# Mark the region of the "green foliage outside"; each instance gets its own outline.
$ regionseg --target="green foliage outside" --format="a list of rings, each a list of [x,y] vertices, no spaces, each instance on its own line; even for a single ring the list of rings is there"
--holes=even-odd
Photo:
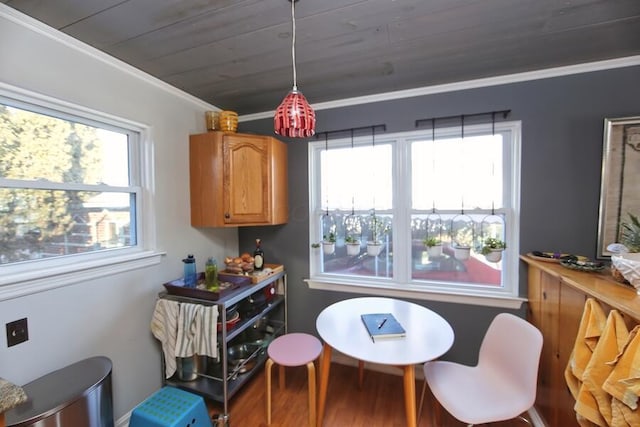
[[[95,128],[47,116],[0,105],[0,178],[15,180],[40,180],[56,183],[72,183],[97,184],[102,170],[100,144]],[[44,189],[25,189],[2,186],[0,190],[0,256],[2,262],[15,262],[38,257],[46,243],[60,238],[71,231],[75,223],[74,212],[80,212],[88,198],[97,194],[92,192]]]

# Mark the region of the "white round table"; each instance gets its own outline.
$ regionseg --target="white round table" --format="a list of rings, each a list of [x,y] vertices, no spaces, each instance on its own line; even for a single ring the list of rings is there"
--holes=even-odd
[[[454,332],[448,322],[438,314],[422,306],[404,301],[390,298],[366,297],[344,300],[327,307],[318,315],[316,322],[317,331],[324,342],[324,348],[320,371],[320,384],[318,408],[318,427],[322,426],[324,415],[332,349],[359,360],[361,373],[363,362],[397,366],[404,370],[405,409],[408,427],[416,427],[415,378],[415,365],[437,358],[450,349],[454,340]],[[373,341],[368,333],[360,315],[370,313],[392,313],[406,331],[406,337]]]

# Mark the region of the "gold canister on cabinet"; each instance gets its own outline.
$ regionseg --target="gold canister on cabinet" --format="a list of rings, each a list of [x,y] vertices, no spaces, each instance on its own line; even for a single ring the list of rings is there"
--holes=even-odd
[[[220,130],[230,132],[236,132],[238,125],[238,114],[233,111],[229,111],[225,110],[220,112],[219,118],[219,122]]]
[[[221,114],[217,111],[206,111],[205,114],[206,126],[208,131],[212,131],[219,130],[219,114]]]

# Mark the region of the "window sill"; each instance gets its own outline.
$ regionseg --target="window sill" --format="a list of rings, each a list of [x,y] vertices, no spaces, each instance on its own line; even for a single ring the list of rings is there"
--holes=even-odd
[[[143,251],[111,257],[104,257],[89,261],[72,264],[62,265],[52,268],[34,269],[27,271],[5,274],[0,278],[0,301],[8,300],[69,285],[80,282],[106,276],[159,264],[164,252]]]
[[[369,295],[382,296],[430,301],[435,301],[483,306],[517,310],[521,308],[522,304],[527,301],[526,298],[511,296],[494,292],[477,292],[472,295],[467,293],[429,289],[421,286],[407,285],[401,289],[396,286],[391,286],[387,284],[369,284],[333,281],[327,281],[315,279],[305,279],[310,289],[327,290],[340,292],[359,293]]]

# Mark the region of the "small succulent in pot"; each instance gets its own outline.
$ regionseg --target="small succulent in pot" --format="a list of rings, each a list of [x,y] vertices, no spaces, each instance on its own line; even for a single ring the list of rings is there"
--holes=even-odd
[[[428,237],[430,238],[425,238],[423,241],[424,245],[429,248],[443,244],[439,241],[441,240],[434,237]]]
[[[486,255],[494,251],[501,251],[506,249],[506,243],[499,239],[490,237],[483,242],[483,245],[481,251],[482,255]]]
[[[323,236],[323,242],[331,243],[335,243],[336,241],[336,236],[334,232],[331,232]]]
[[[347,249],[347,254],[350,256],[354,256],[359,254],[360,250],[360,240],[354,236],[350,235],[349,235],[345,237],[345,241]]]
[[[323,252],[327,255],[332,255],[335,251],[336,234],[333,232],[328,232],[330,233],[324,235],[323,238],[322,244],[323,248]]]

